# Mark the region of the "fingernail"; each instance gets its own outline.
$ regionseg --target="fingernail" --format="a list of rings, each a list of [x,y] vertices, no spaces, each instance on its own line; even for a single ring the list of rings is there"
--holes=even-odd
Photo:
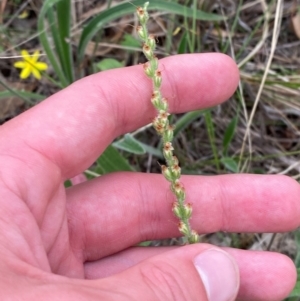
[[[197,256],[194,260],[194,264],[201,278],[205,288],[207,295],[209,301],[230,301],[235,300],[239,287],[239,272],[238,267],[236,263],[232,257],[227,253],[221,250],[217,249],[208,249]]]

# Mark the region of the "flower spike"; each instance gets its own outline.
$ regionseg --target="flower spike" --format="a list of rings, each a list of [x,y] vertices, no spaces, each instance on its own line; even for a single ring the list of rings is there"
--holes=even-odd
[[[158,60],[154,55],[156,44],[154,35],[148,33],[147,23],[149,16],[147,9],[149,2],[146,2],[143,7],[138,7],[136,11],[140,24],[137,28],[137,34],[143,43],[142,49],[144,54],[148,61],[143,66],[145,74],[152,80],[153,88],[153,92],[151,98],[151,102],[157,111],[157,115],[153,121],[153,126],[163,141],[163,152],[166,163],[166,165],[161,165],[161,170],[163,175],[168,182],[170,182],[170,188],[176,199],[173,205],[172,210],[175,216],[179,219],[178,228],[181,234],[185,237],[186,243],[195,243],[199,242],[199,235],[191,227],[189,220],[192,214],[192,206],[190,203],[186,203],[186,193],[183,185],[180,180],[181,170],[178,160],[173,154],[173,147],[172,142],[174,135],[174,126],[170,125],[168,116],[169,116],[167,99],[163,97],[160,90],[162,83],[162,73],[158,68]]]

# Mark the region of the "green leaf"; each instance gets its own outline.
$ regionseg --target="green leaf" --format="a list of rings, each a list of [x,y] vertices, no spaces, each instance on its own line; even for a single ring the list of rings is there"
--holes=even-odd
[[[64,183],[64,187],[67,188],[71,187],[72,185],[71,181],[70,180],[66,180]]]
[[[162,151],[157,148],[150,146],[139,141],[140,145],[144,148],[147,153],[155,156],[162,159],[164,158],[162,152]]]
[[[58,2],[56,6],[57,10],[57,29],[58,35],[60,42],[60,48],[56,51],[60,51],[61,65],[68,79],[69,83],[74,82],[74,71],[73,60],[71,40],[71,0],[63,0]]]
[[[228,149],[231,142],[235,134],[235,132],[237,125],[238,119],[236,115],[230,122],[227,127],[224,134],[223,143],[223,154],[226,155],[227,155]]]
[[[131,35],[126,33],[124,36],[122,42],[121,40],[121,45],[127,47],[136,48],[140,49],[140,46],[141,44],[139,40],[135,38]]]
[[[300,268],[298,268],[297,271],[297,281],[295,286],[293,290],[289,296],[290,297],[300,297]]]
[[[175,125],[174,136],[175,137],[183,130],[195,120],[201,116],[207,111],[205,110],[196,110],[198,111],[193,111],[186,113],[177,121]]]
[[[48,39],[46,29],[44,25],[45,20],[49,10],[52,10],[54,5],[60,1],[63,1],[61,0],[45,0],[41,9],[39,13],[38,22],[38,28],[39,38],[42,45],[46,54],[47,54],[47,57],[50,62],[62,85],[62,86],[66,87],[68,84],[68,80],[65,75],[60,65]]]
[[[151,245],[152,241],[145,241],[140,243],[137,245],[140,247],[147,247]]]
[[[78,54],[80,61],[83,58],[87,44],[102,27],[106,24],[113,20],[115,20],[127,14],[130,14],[135,12],[137,6],[143,6],[145,2],[144,0],[132,0],[134,1],[127,2],[117,5],[102,12],[96,16],[89,22],[85,26],[82,32],[80,39],[78,50]],[[195,12],[192,8],[175,3],[171,2],[167,2],[160,0],[151,0],[148,7],[149,10],[153,9],[155,10],[166,11],[172,14],[175,14],[186,17],[194,17],[198,20],[216,21],[220,21],[226,19],[222,16],[208,13],[198,10]]]
[[[221,158],[221,162],[225,167],[225,168],[232,172],[237,173],[239,172],[238,167],[238,166],[237,162],[233,159],[229,157],[225,157]]]
[[[295,260],[295,264],[297,268],[300,268],[300,229],[299,229],[294,232],[295,240],[297,247],[297,252]]]
[[[11,88],[5,81],[0,78],[0,85],[2,85],[6,90],[0,92],[0,98],[4,98],[13,96],[18,97],[24,101],[24,102],[29,104],[31,105],[35,103],[31,100],[31,98],[37,100],[43,100],[45,97],[39,94],[25,91],[21,91],[16,89]]]
[[[187,49],[187,32],[183,32],[185,33],[183,34],[179,43],[179,45],[177,53],[180,54],[186,53]]]
[[[141,154],[145,154],[146,152],[144,148],[141,143],[137,140],[130,134],[126,134],[123,138],[113,144],[114,147],[124,150],[131,153],[140,155]]]
[[[40,101],[45,99],[46,97],[42,95],[35,93],[29,92],[12,89],[9,91],[1,91],[0,94],[0,98],[5,98],[14,96],[22,99],[26,98],[26,102],[33,104],[33,102],[29,99],[32,99]]]
[[[96,63],[96,66],[98,70],[103,71],[118,68],[124,67],[124,64],[115,59],[109,58],[107,58],[100,61],[101,62]]]
[[[133,171],[133,169],[128,162],[114,147],[110,145],[107,148],[103,153],[98,159],[97,162],[96,172],[100,173],[101,174],[105,174],[118,171]]]
[[[56,16],[54,13],[54,9],[52,8],[47,11],[47,16],[49,21],[52,37],[55,47],[56,54],[57,54],[59,59],[60,65],[65,76],[68,81],[68,85],[74,82],[74,69],[73,62],[72,49],[70,41],[71,21],[71,17],[70,13],[71,9],[71,5],[70,0],[60,0],[56,5]]]
[[[147,153],[155,156],[159,158],[163,159],[163,156],[162,151],[156,148],[146,144],[136,139],[131,135],[130,134],[126,134],[124,138],[114,143],[113,142],[113,146],[119,149],[127,151],[136,154],[143,154]],[[133,150],[132,146],[132,141],[135,145]],[[130,146],[127,144],[129,138],[129,140]],[[135,148],[136,146],[139,148]]]

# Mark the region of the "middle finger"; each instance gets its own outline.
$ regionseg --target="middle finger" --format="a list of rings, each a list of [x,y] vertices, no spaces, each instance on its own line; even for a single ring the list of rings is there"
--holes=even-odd
[[[180,235],[177,227],[178,221],[173,215],[171,208],[175,200],[168,183],[160,174],[122,173],[114,173],[73,187],[67,190],[68,204],[68,216],[70,231],[70,239],[73,247],[83,251],[83,261],[93,261],[114,253],[145,240],[161,239]],[[239,232],[280,232],[292,230],[299,226],[300,214],[300,187],[296,181],[284,176],[239,174],[239,175],[205,176],[183,176],[182,180],[187,193],[187,201],[193,205],[193,213],[191,223],[193,228],[200,233],[208,233],[220,231]]]

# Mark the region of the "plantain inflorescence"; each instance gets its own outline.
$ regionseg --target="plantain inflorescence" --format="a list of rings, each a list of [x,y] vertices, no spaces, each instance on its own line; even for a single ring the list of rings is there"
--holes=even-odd
[[[159,65],[158,60],[154,53],[156,45],[155,37],[151,34],[148,33],[147,24],[149,17],[147,10],[149,2],[146,2],[143,7],[138,7],[136,11],[140,24],[137,28],[137,33],[139,37],[143,42],[143,52],[148,61],[143,66],[145,74],[152,80],[153,86],[153,92],[151,97],[151,101],[157,112],[157,114],[153,121],[153,126],[163,142],[163,154],[167,165],[161,165],[162,174],[170,184],[171,190],[175,196],[176,200],[173,205],[172,211],[179,220],[178,228],[180,232],[185,238],[187,243],[195,243],[199,241],[199,236],[196,231],[192,230],[189,220],[190,220],[192,213],[192,204],[185,202],[186,196],[184,187],[180,180],[181,174],[181,169],[177,158],[173,153],[174,148],[173,147],[172,142],[174,134],[174,126],[169,124],[169,120],[168,103],[167,99],[163,97],[160,90],[162,82],[162,76],[161,72],[158,68]]]

